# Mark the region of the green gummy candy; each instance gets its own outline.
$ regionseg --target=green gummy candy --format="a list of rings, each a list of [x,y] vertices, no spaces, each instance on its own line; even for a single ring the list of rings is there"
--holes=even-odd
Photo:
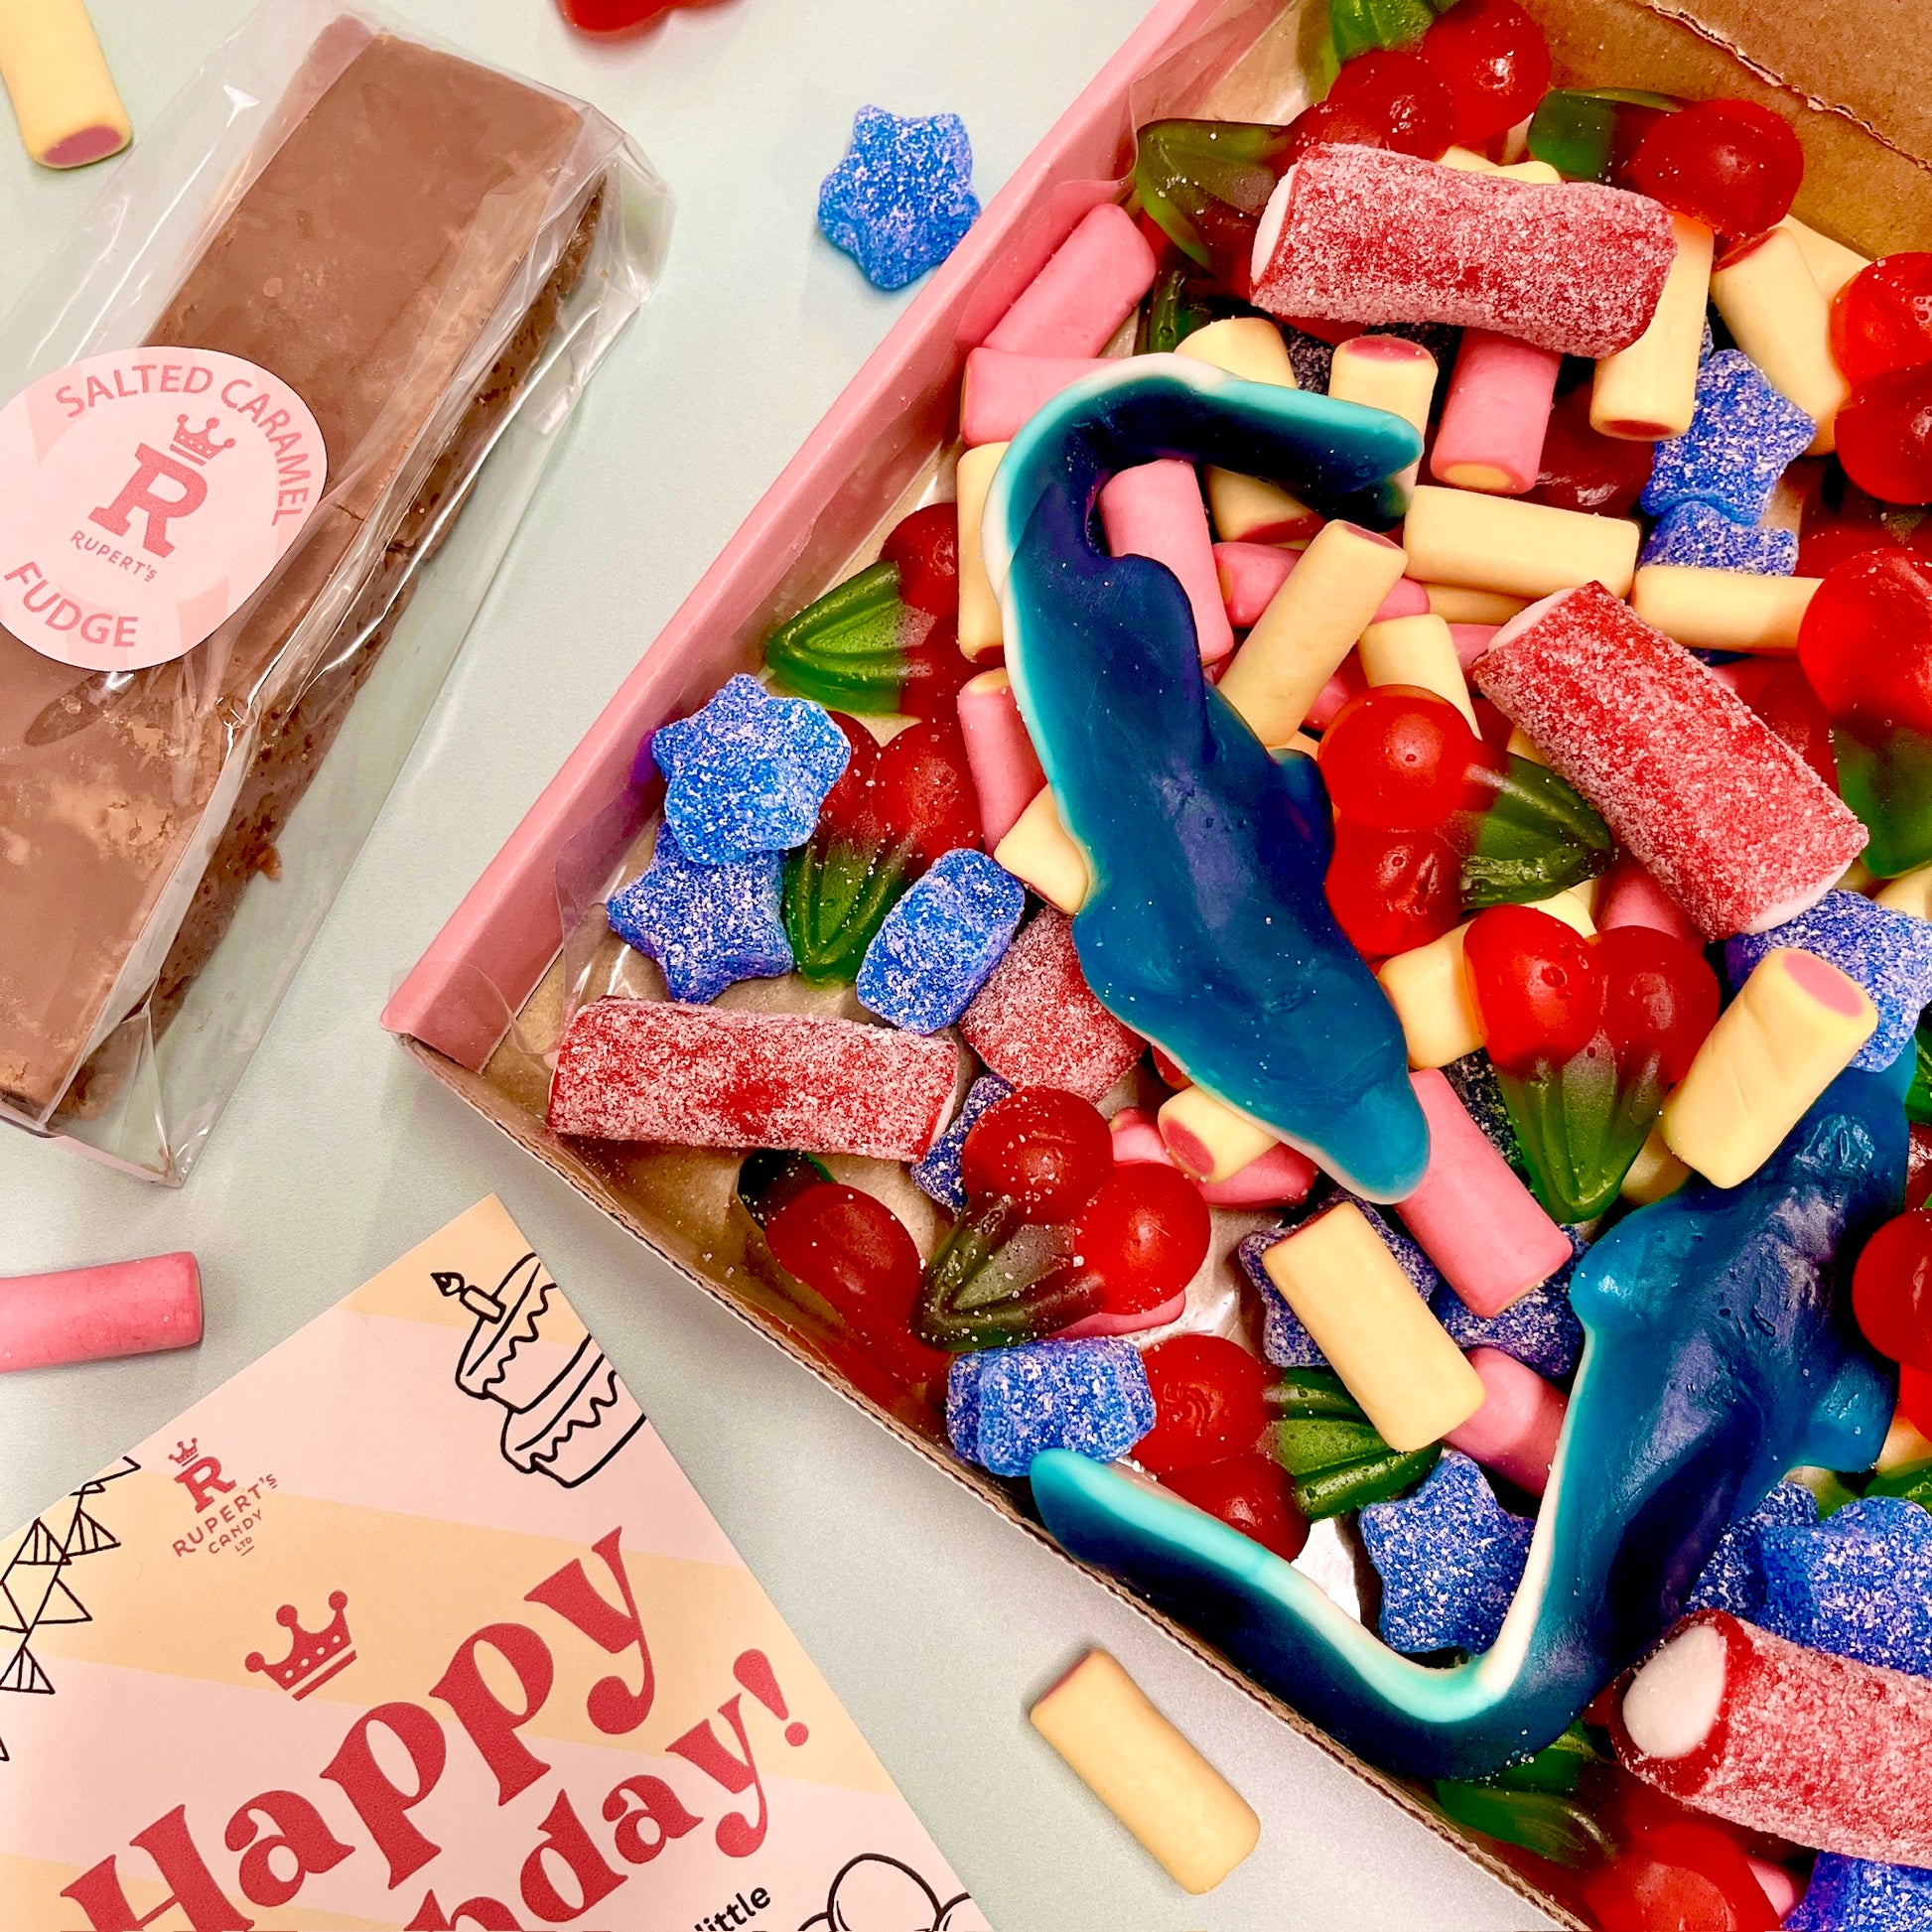
[[[1842,799],[1867,828],[1871,838],[1861,858],[1874,875],[1887,879],[1932,860],[1932,737],[1905,729],[1871,735],[1840,724],[1832,732]]]
[[[1602,818],[1557,773],[1512,754],[1478,819],[1474,844],[1461,860],[1461,888],[1468,912],[1503,903],[1533,903],[1606,872],[1614,855],[1613,841]]]
[[[1603,1759],[1580,1721],[1547,1746],[1524,1761],[1507,1767],[1482,1783],[1503,1789],[1573,1794],[1587,1770]]]
[[[874,853],[839,841],[822,850],[814,840],[787,856],[783,874],[782,918],[798,974],[813,985],[852,984],[874,936],[908,885],[903,861],[896,852]]]
[[[1614,1842],[1577,1801],[1557,1792],[1502,1789],[1494,1785],[1439,1780],[1434,1787],[1438,1804],[1454,1821],[1497,1840],[1524,1848],[1552,1862],[1574,1868],[1606,1861],[1615,1855]]]
[[[1905,1097],[1904,1106],[1908,1119],[1921,1124],[1932,1124],[1932,1037],[1928,1037],[1927,1024],[1922,1021],[1914,1035],[1915,1062],[1911,1082]]]
[[[1342,63],[1370,51],[1410,47],[1422,38],[1443,8],[1432,4],[1430,0],[1330,0],[1330,28],[1336,55]]]
[[[1399,1453],[1391,1449],[1294,1479],[1296,1503],[1311,1521],[1361,1509],[1373,1503],[1394,1500],[1419,1485],[1435,1467],[1443,1450],[1440,1443],[1412,1452]]]
[[[1267,1401],[1274,1414],[1286,1419],[1330,1418],[1358,1421],[1366,1420],[1362,1410],[1333,1371],[1309,1368],[1287,1370],[1268,1393]]]
[[[1678,104],[1668,96],[1637,91],[1609,89],[1605,90],[1553,90],[1545,94],[1534,113],[1527,134],[1528,152],[1570,179],[1610,183],[1617,163],[1634,147],[1638,129],[1630,124],[1639,119],[1624,112],[1632,107],[1669,111]]]
[[[769,634],[764,645],[764,659],[778,688],[854,715],[885,715],[897,711],[904,675],[907,610],[899,598],[899,576],[897,564],[882,560],[839,584]]]
[[[1932,1459],[1905,1465],[1877,1476],[1865,1485],[1864,1493],[1867,1497],[1874,1496],[1894,1497],[1917,1503],[1924,1508],[1932,1511]]]
[[[1277,1459],[1295,1476],[1311,1475],[1330,1467],[1389,1452],[1387,1444],[1368,1422],[1326,1418],[1290,1421],[1276,1425],[1273,1441]]]

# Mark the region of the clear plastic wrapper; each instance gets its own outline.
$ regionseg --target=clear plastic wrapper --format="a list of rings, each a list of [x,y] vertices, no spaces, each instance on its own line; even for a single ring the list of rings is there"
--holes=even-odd
[[[289,382],[315,415],[328,449],[327,490],[262,588],[187,654],[144,670],[78,670],[0,635],[0,1116],[165,1181],[184,1177],[258,1040],[396,775],[586,380],[652,287],[669,234],[669,192],[624,134],[594,109],[332,0],[273,0],[241,26],[144,137],[0,329],[0,400],[87,355],[147,345],[237,354]]]

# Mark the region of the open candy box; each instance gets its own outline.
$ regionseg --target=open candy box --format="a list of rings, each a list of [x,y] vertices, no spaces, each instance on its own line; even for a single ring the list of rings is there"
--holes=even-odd
[[[1931,132],[1874,57],[1822,75],[1748,9],[1711,4],[1693,25],[1626,0],[1533,6],[1561,90],[1511,133],[1545,84],[1506,8],[1459,0],[1449,67],[1530,76],[1492,126],[1369,44],[1403,9],[1168,0],[1121,50],[968,234],[720,558],[399,991],[384,1021],[438,1076],[660,1253],[1013,1520],[1045,1528],[1197,1651],[1554,1911],[1612,1926],[1726,1925],[1816,1924],[1871,1924],[1930,1877],[1932,1821],[1900,1785],[1930,1728],[1931,1339],[1900,1298],[1922,1233],[1909,1216],[1871,1248],[1853,1315],[1852,1258],[1906,1199],[1908,1118],[1932,1120],[1914,1030],[1932,982],[1932,729],[1908,642],[1932,637],[1932,576],[1917,569],[1907,394],[1917,382],[1909,290],[1871,326],[1849,401],[1826,306],[1863,262],[1932,237]],[[1673,104],[1733,99],[1724,205],[1782,217],[1803,140],[1796,220],[1720,247],[1690,213],[1710,121]],[[1792,1800],[1778,1699],[1798,1686],[1844,1790]],[[1627,1694],[1622,1677],[1698,1608]]]

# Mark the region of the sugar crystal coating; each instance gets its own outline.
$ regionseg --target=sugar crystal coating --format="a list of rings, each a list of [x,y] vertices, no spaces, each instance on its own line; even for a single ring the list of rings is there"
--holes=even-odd
[[[1025,909],[1025,888],[990,857],[968,848],[944,854],[890,911],[868,947],[857,976],[857,997],[872,1013],[912,1033],[931,1034],[958,1021],[1006,952]]]
[[[1871,1497],[1847,1505],[1817,1525],[1768,1526],[1760,1535],[1765,1587],[1763,1626],[1809,1648],[1923,1677],[1932,1677],[1932,1518],[1919,1504],[1900,1498]]]
[[[1524,629],[1487,649],[1474,665],[1474,682],[1534,743],[1710,938],[1724,938],[1788,919],[1822,896],[1867,842],[1865,830],[1801,758],[1689,653],[1645,623],[1598,583],[1556,597]]]
[[[1012,1348],[977,1351],[955,1360],[948,1379],[948,1429],[955,1448],[964,1456],[1003,1476],[1025,1475],[1035,1456],[1051,1449],[1065,1449],[1105,1463],[1123,1456],[1155,1425],[1155,1403],[1139,1351],[1118,1337],[1077,1340],[1050,1340]]]
[[[1786,1481],[1775,1487],[1752,1515],[1728,1528],[1699,1577],[1686,1608],[1723,1608],[1748,1621],[1763,1623],[1766,1587],[1763,1561],[1764,1532],[1781,1527],[1814,1527],[1818,1520],[1818,1503],[1812,1492],[1796,1482]]]
[[[716,1148],[777,1148],[914,1162],[931,1147],[951,1102],[957,1071],[957,1052],[950,1042],[832,1018],[607,998],[578,1011],[563,1034],[550,1097],[548,1124],[557,1133]]]
[[[664,813],[685,856],[697,864],[721,865],[797,846],[812,834],[822,802],[850,759],[850,746],[825,709],[809,700],[773,696],[749,675],[736,674],[694,715],[656,730],[649,750],[666,779]]]
[[[1384,1585],[1379,1626],[1384,1641],[1397,1650],[1412,1655],[1455,1648],[1476,1655],[1491,1646],[1524,1574],[1534,1522],[1504,1510],[1476,1462],[1450,1448],[1419,1490],[1399,1500],[1369,1505],[1360,1512],[1359,1526],[1364,1546]]]
[[[1826,1853],[1817,1858],[1805,1894],[1782,1922],[1786,1932],[1925,1932],[1932,1927],[1932,1869],[1878,1863]]]
[[[973,159],[966,127],[956,114],[902,117],[869,104],[858,109],[848,153],[820,185],[818,222],[827,239],[856,259],[872,283],[884,290],[899,289],[948,257],[981,211],[971,186]]]
[[[963,1017],[960,1028],[968,1043],[991,1070],[1014,1085],[1054,1085],[1096,1102],[1140,1059],[1142,1038],[1115,1019],[1093,995],[1082,972],[1068,917],[1050,906],[1042,908],[1020,932]]]
[[[970,1129],[990,1105],[1014,1090],[1007,1082],[992,1074],[982,1074],[973,1082],[955,1118],[921,1160],[912,1168],[910,1177],[924,1193],[954,1213],[962,1212],[968,1203],[960,1171],[964,1144]]]
[[[606,908],[612,928],[624,942],[658,962],[672,1000],[706,1004],[737,980],[788,973],[794,961],[781,918],[782,859],[777,853],[761,853],[722,866],[695,865],[686,857],[667,823],[662,826],[648,870],[613,896]]]
[[[1798,550],[1798,532],[1739,522],[1709,502],[1687,499],[1664,510],[1647,539],[1639,560],[1641,565],[1670,565],[1754,574],[1789,576],[1795,572]]]
[[[1569,1299],[1569,1282],[1578,1262],[1573,1261],[1493,1316],[1479,1316],[1445,1283],[1432,1301],[1432,1309],[1454,1343],[1465,1352],[1478,1346],[1495,1347],[1550,1380],[1560,1380],[1575,1367],[1583,1351],[1583,1329]],[[1582,1248],[1574,1229],[1565,1229],[1580,1252]]]
[[[1709,504],[1741,525],[1758,523],[1785,469],[1808,448],[1815,434],[1814,419],[1783,396],[1741,350],[1719,350],[1705,360],[1698,375],[1695,411],[1689,429],[1656,445],[1651,476],[1640,499],[1641,508],[1654,515],[1691,500]]]

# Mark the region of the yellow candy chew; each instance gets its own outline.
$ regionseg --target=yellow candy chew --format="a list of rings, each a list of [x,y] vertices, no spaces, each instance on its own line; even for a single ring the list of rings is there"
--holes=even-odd
[[[36,162],[53,169],[79,167],[119,152],[131,140],[131,125],[82,0],[0,0],[0,69],[28,152]]]
[[[1620,1185],[1620,1197],[1635,1205],[1645,1205],[1663,1198],[1684,1184],[1692,1172],[1666,1147],[1658,1126],[1654,1125]]]
[[[1430,613],[1451,623],[1500,625],[1525,608],[1529,600],[1496,592],[1455,585],[1426,584]]]
[[[1637,616],[1686,647],[1786,656],[1796,651],[1798,628],[1821,580],[1676,565],[1647,565],[1637,570],[1630,602]]]
[[[1111,1654],[1094,1649],[1034,1705],[1030,1721],[1055,1751],[1185,1891],[1198,1895],[1216,1886],[1255,1849],[1261,1826],[1253,1809],[1155,1706]]]
[[[1467,686],[1448,622],[1438,616],[1424,615],[1371,623],[1362,633],[1358,653],[1369,685],[1401,684],[1419,687],[1439,695],[1457,707],[1473,730],[1478,729]]]
[[[1306,529],[1311,535],[1320,519],[1299,498],[1273,482],[1211,467],[1206,474],[1209,509],[1217,536],[1224,541],[1273,540]],[[1208,363],[1244,379],[1293,388],[1298,384],[1281,331],[1265,317],[1236,317],[1214,322],[1188,336],[1175,347],[1178,354]]]
[[[1264,317],[1237,317],[1214,322],[1190,334],[1176,346],[1175,353],[1206,362],[1244,379],[1293,388],[1298,383],[1281,329]]]
[[[1641,336],[1626,348],[1597,361],[1592,387],[1589,422],[1600,434],[1628,440],[1654,441],[1681,434],[1691,424],[1712,270],[1714,239],[1712,229],[1684,215],[1672,215],[1677,252],[1653,317]]]
[[[1212,1182],[1227,1179],[1278,1144],[1277,1135],[1198,1086],[1190,1086],[1171,1096],[1160,1109],[1156,1121],[1164,1143],[1176,1163],[1195,1179]]]
[[[1392,1449],[1404,1452],[1425,1448],[1470,1418],[1486,1399],[1484,1385],[1404,1273],[1374,1228],[1353,1203],[1344,1201],[1265,1251],[1264,1268],[1373,1425]]]
[[[1438,372],[1437,360],[1429,350],[1402,338],[1369,334],[1347,340],[1335,347],[1331,363],[1328,392],[1331,397],[1389,411],[1426,434]],[[1404,497],[1414,487],[1420,464],[1411,465],[1391,481]]]
[[[1428,583],[1464,585],[1533,600],[1596,579],[1617,598],[1629,595],[1641,534],[1636,522],[1550,507],[1517,499],[1434,485],[1416,488],[1403,530],[1410,574]]]
[[[993,476],[1009,445],[995,442],[964,451],[958,459],[955,484],[958,526],[958,601],[957,639],[961,652],[974,660],[1001,646],[1004,637],[1001,606],[985,566],[980,527]]]
[[[1410,1066],[1442,1068],[1477,1049],[1485,1042],[1463,960],[1467,921],[1430,943],[1387,959],[1378,971],[1377,978],[1402,1025]]]
[[[1780,947],[1766,954],[1701,1046],[1686,1077],[1665,1103],[1659,1124],[1670,1152],[1721,1187],[1734,1186],[1758,1170],[1806,1110],[1850,1062],[1874,1030],[1877,1014],[1863,991],[1845,974],[1811,953]]]
[[[1870,263],[1867,257],[1810,227],[1793,215],[1788,214],[1776,225],[1791,235],[1828,305],[1846,284]]]
[[[1763,237],[1733,253],[1713,271],[1711,297],[1737,345],[1781,393],[1812,417],[1818,428],[1808,454],[1827,455],[1835,449],[1835,418],[1850,389],[1831,352],[1829,341],[1829,305],[1792,232],[1775,227]]]
[[[1067,831],[1049,787],[1037,792],[994,850],[995,861],[1070,917],[1080,910],[1092,889],[1092,875],[1084,852]]]

